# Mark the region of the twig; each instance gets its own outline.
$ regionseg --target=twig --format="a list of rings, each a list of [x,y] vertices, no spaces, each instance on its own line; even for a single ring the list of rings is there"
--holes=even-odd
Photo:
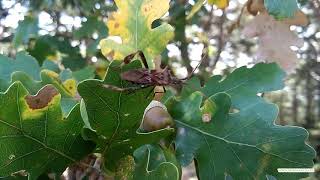
[[[237,19],[228,29],[228,33],[230,34],[232,33],[234,29],[238,28],[240,25],[240,24],[242,17],[243,14],[245,9],[250,1],[247,1],[243,6],[241,9],[240,13]]]
[[[220,16],[219,27],[219,33],[220,35],[218,39],[218,48],[217,53],[215,57],[212,65],[212,69],[214,69],[221,56],[221,54],[225,46],[224,32],[224,28],[223,26],[226,18],[225,11],[223,11],[223,13],[221,17]]]

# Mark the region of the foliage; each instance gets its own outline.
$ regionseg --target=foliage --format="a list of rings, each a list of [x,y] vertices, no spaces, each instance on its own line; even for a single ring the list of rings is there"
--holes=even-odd
[[[243,6],[256,17],[245,26],[243,32],[250,38],[259,37],[258,62],[264,60],[268,63],[259,63],[250,67],[240,67],[225,76],[216,75],[209,78],[205,71],[211,68],[210,55],[217,54],[215,66],[227,41],[223,23],[227,20],[225,12],[229,7],[229,0],[197,0],[193,7],[186,1],[152,0],[122,0],[108,1],[101,0],[51,1],[28,0],[14,2],[29,8],[9,40],[11,45],[6,55],[0,55],[0,145],[2,149],[0,153],[0,178],[45,179],[54,177],[58,180],[62,174],[79,179],[97,179],[101,178],[130,179],[182,179],[182,168],[194,162],[196,174],[199,179],[295,179],[307,177],[306,173],[285,174],[277,172],[277,168],[312,168],[315,151],[306,143],[309,133],[304,129],[299,127],[278,125],[276,121],[279,111],[276,105],[267,100],[263,95],[284,89],[285,85],[286,72],[293,72],[298,60],[289,46],[301,46],[303,41],[290,30],[290,25],[307,25],[306,17],[299,9],[297,1],[252,0]],[[199,68],[199,77],[175,82],[172,73],[167,77],[157,60],[171,64],[183,62],[190,73],[193,69],[188,52],[191,46],[200,41],[207,51],[202,52],[203,61]],[[151,72],[160,72],[157,77],[150,77],[148,71],[140,78],[145,78],[149,83],[143,85],[126,81],[122,78],[123,72],[144,68],[139,60],[134,58],[130,63],[121,60],[139,50],[144,53]],[[218,20],[220,34],[218,41],[204,38],[205,33],[201,30],[193,32],[202,22],[205,30],[214,33],[211,20]],[[162,83],[171,86],[153,111],[148,109],[159,97],[154,79],[160,79]],[[54,30],[46,32],[40,26],[40,12],[49,14],[56,26]],[[81,19],[81,27],[70,27],[62,22],[62,18],[66,14],[71,14]],[[181,48],[181,59],[170,58],[166,49],[171,42]],[[149,123],[165,124],[165,127],[150,130],[145,128],[143,120],[147,113],[153,113]],[[212,11],[219,9],[222,15],[216,18],[214,13],[208,14],[208,7]],[[7,11],[0,0],[0,18],[7,15],[1,12]],[[200,16],[208,15],[208,21],[204,23]],[[93,162],[84,161],[89,157],[95,156]],[[191,38],[190,34],[196,34],[197,38]],[[162,118],[171,121],[163,123]],[[170,20],[171,26],[165,21]],[[1,27],[0,31],[7,31]],[[166,117],[160,117],[165,113]]]
[[[247,37],[259,37],[259,48],[256,57],[256,61],[278,62],[282,68],[286,70],[288,73],[292,73],[296,68],[298,63],[298,59],[296,53],[290,48],[293,46],[298,47],[302,47],[304,43],[302,39],[298,37],[295,33],[290,30],[290,25],[306,25],[307,21],[305,15],[298,10],[297,3],[294,1],[284,1],[278,4],[279,1],[265,1],[263,6],[261,2],[254,5],[259,8],[251,8],[251,10],[260,12],[251,22],[247,24],[242,33]],[[289,6],[293,3],[297,7],[293,9],[288,7],[282,9],[282,6]],[[282,15],[281,12],[288,13],[288,15]],[[280,16],[282,20],[277,20]]]
[[[0,94],[0,104],[1,108],[0,113],[1,120],[0,121],[1,136],[0,144],[3,150],[0,154],[0,177],[7,177],[16,172],[18,176],[20,171],[25,171],[30,179],[35,179],[44,172],[52,172],[61,174],[69,164],[81,159],[92,150],[93,144],[82,139],[80,134],[83,124],[80,120],[80,110],[78,105],[73,108],[67,118],[63,118],[60,106],[60,102],[61,96],[55,88],[50,85],[43,87],[36,96],[30,96],[27,91],[20,82],[14,82],[4,94]]]
[[[182,165],[188,165],[194,158],[197,162],[197,166],[200,179],[210,179],[214,178],[221,179],[227,174],[242,179],[263,179],[268,173],[278,178],[284,178],[293,179],[303,175],[294,174],[286,175],[277,172],[277,167],[312,167],[312,160],[314,156],[314,150],[304,142],[308,135],[307,131],[301,128],[275,126],[274,121],[277,115],[277,108],[272,104],[266,102],[256,94],[260,92],[265,92],[269,90],[275,90],[282,87],[281,79],[283,74],[279,68],[273,64],[269,65],[263,64],[259,64],[251,69],[241,68],[236,70],[221,82],[221,77],[213,77],[205,84],[203,88],[181,99],[173,99],[168,102],[168,109],[175,120],[178,127],[176,141],[177,156]],[[209,114],[211,118],[209,122],[203,120],[204,116]],[[240,112],[229,113],[231,107],[236,109]],[[203,93],[208,98],[203,102]],[[272,80],[266,79],[274,76]],[[288,146],[288,142],[294,144]],[[269,77],[263,75],[267,73]]]
[[[101,41],[100,45],[103,53],[106,57],[110,56],[116,60],[121,60],[127,55],[135,51],[140,50],[144,52],[150,67],[154,67],[152,60],[156,56],[161,54],[167,43],[173,38],[173,29],[169,24],[164,23],[157,27],[152,29],[152,23],[163,16],[169,9],[169,0],[140,0],[136,1],[122,0],[115,0],[118,7],[118,11],[112,14],[111,18],[108,22],[109,36],[121,36],[122,43],[120,44],[112,40],[106,39]]]
[[[0,71],[1,79],[3,79],[5,81],[10,81],[10,76],[13,72],[20,71],[25,72],[30,75],[30,76],[36,80],[39,80],[40,67],[39,66],[37,60],[23,52],[21,52],[16,55],[16,60],[13,60],[9,58],[2,55],[0,57]]]
[[[270,14],[274,16],[278,19],[288,18],[292,18],[298,10],[299,9],[298,7],[297,0],[280,1],[274,0],[265,0],[264,2],[265,6],[269,13]]]
[[[191,19],[195,14],[196,13],[199,11],[203,4],[204,4],[205,0],[198,0],[191,10],[188,16],[187,15],[187,19]],[[223,9],[227,7],[229,2],[229,0],[208,0],[208,4],[212,5],[216,5],[218,8]]]
[[[148,94],[150,95],[150,88],[145,89],[135,93],[131,93],[115,92],[104,87],[103,84],[114,85],[123,88],[131,86],[120,78],[120,73],[138,67],[140,63],[137,61],[119,69],[120,62],[115,61],[110,64],[104,81],[94,80],[87,80],[80,83],[78,87],[78,90],[85,103],[91,127],[97,132],[97,138],[93,140],[98,144],[98,151],[102,153],[105,157],[106,161],[105,163],[108,168],[114,169],[118,160],[127,155],[131,155],[135,149],[142,145],[156,142],[172,133],[174,129],[164,129],[148,133],[140,132],[138,130],[142,120],[143,112],[152,99]],[[137,102],[140,106],[136,106]]]
[[[86,65],[85,60],[81,55],[79,51],[79,47],[73,47],[70,42],[66,41],[66,38],[62,37],[55,37],[47,35],[46,35],[39,37],[35,42],[33,47],[29,49],[30,54],[36,58],[39,62],[41,65],[46,59],[56,61],[61,58],[62,63],[66,68],[70,68],[72,70],[78,70],[82,68]]]
[[[26,16],[24,20],[19,22],[19,25],[16,31],[13,41],[13,45],[16,47],[17,47],[22,44],[24,44],[28,42],[30,37],[33,35],[33,36],[37,34],[38,28],[37,23],[38,25],[38,19],[33,17],[27,16]]]
[[[160,146],[156,145],[146,145],[136,150],[134,154],[137,160],[137,164],[135,170],[135,179],[157,179],[160,177],[163,179],[178,180],[180,176],[181,172],[180,166],[179,166],[174,154],[168,149],[162,149]]]

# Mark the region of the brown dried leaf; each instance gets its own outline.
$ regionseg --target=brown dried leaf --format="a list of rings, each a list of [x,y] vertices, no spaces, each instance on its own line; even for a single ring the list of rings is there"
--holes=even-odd
[[[292,18],[284,19],[283,22],[289,25],[305,26],[308,25],[309,21],[307,17],[303,12],[299,10],[299,11],[296,12],[294,17]]]
[[[276,20],[266,12],[260,12],[250,23],[245,26],[243,33],[245,36],[250,38],[257,37],[259,38],[258,50],[256,60],[257,58],[257,62],[264,61],[271,62],[276,61],[282,68],[288,72],[292,72],[295,68],[297,64],[298,60],[295,52],[291,50],[290,46],[302,47],[304,42],[303,40],[298,37],[295,33],[290,30],[290,24],[285,23],[285,21],[278,21]]]
[[[247,4],[247,9],[249,13],[255,16],[259,13],[257,12],[260,12],[265,11],[264,2],[263,0],[249,0]]]

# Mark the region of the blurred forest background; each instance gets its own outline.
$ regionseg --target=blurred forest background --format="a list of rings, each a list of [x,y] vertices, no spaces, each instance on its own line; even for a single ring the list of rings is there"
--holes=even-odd
[[[0,53],[12,57],[20,50],[25,50],[35,57],[42,66],[49,66],[53,63],[59,64],[60,68],[70,69],[76,71],[86,67],[96,71],[96,78],[102,78],[109,62],[101,53],[98,46],[100,40],[108,36],[108,30],[105,24],[109,14],[116,9],[113,0],[0,0]],[[252,17],[243,7],[247,0],[231,0],[228,8],[223,10],[207,5],[203,6],[201,10],[190,20],[185,19],[195,2],[191,0],[172,0],[170,6],[170,13],[161,20],[154,22],[153,26],[157,26],[162,21],[168,21],[175,29],[175,43],[169,44],[162,57],[163,64],[169,64],[175,71],[178,76],[185,77],[199,62],[204,52],[207,54],[196,74],[204,81],[213,74],[226,74],[238,67],[245,65],[253,66],[253,60],[257,45],[257,39],[247,39],[242,36],[241,31],[245,25]],[[288,124],[302,126],[308,129],[311,135],[310,142],[316,147],[320,142],[320,30],[320,0],[299,0],[301,9],[309,18],[310,24],[305,27],[291,27],[304,41],[304,46],[300,49],[295,49],[300,59],[299,66],[296,72],[288,76],[286,80],[287,85],[284,90],[273,93],[268,93],[264,96],[279,106],[280,111],[278,123],[284,125]],[[240,26],[231,31],[232,27],[243,9],[243,14],[240,22]],[[208,51],[202,51],[205,47]],[[316,151],[320,151],[319,146]]]

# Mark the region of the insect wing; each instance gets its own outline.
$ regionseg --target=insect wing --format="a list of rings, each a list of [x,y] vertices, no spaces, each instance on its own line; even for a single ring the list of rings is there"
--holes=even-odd
[[[139,69],[135,70],[130,70],[125,72],[121,74],[121,78],[124,80],[139,84],[145,84],[149,83],[150,75],[149,71],[146,69]]]

